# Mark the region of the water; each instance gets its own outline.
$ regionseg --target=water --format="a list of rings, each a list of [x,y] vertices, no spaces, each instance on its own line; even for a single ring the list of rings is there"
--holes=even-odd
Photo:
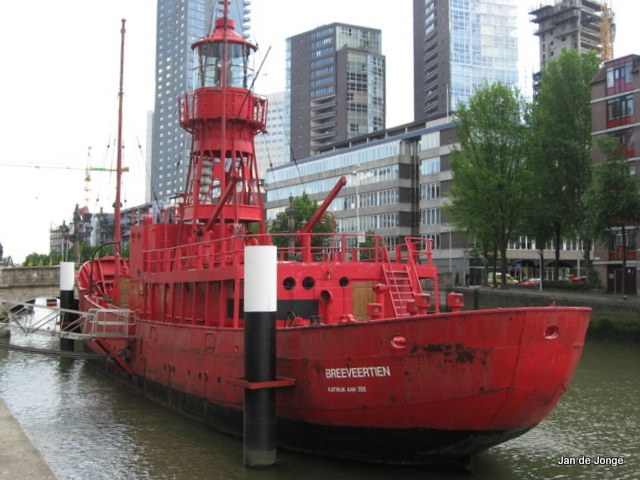
[[[176,479],[321,480],[396,479],[400,474],[404,480],[432,478],[453,480],[473,478],[488,479],[638,479],[640,475],[640,344],[601,338],[589,338],[573,384],[552,415],[539,426],[523,436],[479,455],[474,462],[474,478],[462,473],[430,468],[383,466],[331,460],[279,450],[277,466],[262,470],[247,469],[243,466],[242,441],[199,426],[132,394],[95,373],[81,360],[63,359],[0,349],[0,396],[35,443],[60,479]],[[14,331],[10,343],[43,348],[57,348],[58,340],[49,336],[23,334]],[[599,461],[612,462],[622,458],[622,465],[595,465]],[[558,465],[563,457],[574,464]]]

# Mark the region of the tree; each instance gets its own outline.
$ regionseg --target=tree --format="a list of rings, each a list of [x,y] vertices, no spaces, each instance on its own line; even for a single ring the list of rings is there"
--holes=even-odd
[[[470,99],[468,105],[460,104],[457,109],[458,123],[456,131],[460,146],[452,151],[452,173],[454,182],[448,193],[451,202],[446,209],[457,227],[468,232],[474,239],[483,251],[496,253],[500,261],[500,268],[503,286],[506,285],[507,250],[508,244],[520,230],[520,209],[525,193],[524,188],[527,120],[529,106],[517,90],[498,84],[482,86]]]
[[[306,192],[300,197],[290,198],[290,205],[284,212],[280,212],[272,223],[269,229],[269,233],[275,234],[284,233],[291,233],[299,231],[311,218],[318,208],[317,202],[310,200]],[[313,233],[331,233],[335,231],[336,224],[335,220],[331,214],[325,213],[322,218],[315,226],[312,230]],[[272,238],[273,244],[281,248],[291,245],[289,242],[295,242],[295,236],[277,235]],[[329,236],[314,236],[312,240],[312,246],[321,246],[328,245],[330,240]]]
[[[615,139],[608,137],[602,137],[598,144],[600,149],[605,155],[607,159],[594,167],[594,180],[585,195],[585,202],[588,212],[586,227],[595,238],[606,242],[613,228],[620,228],[622,252],[622,293],[626,294],[625,276],[627,261],[626,245],[627,241],[627,226],[640,223],[640,191],[635,177],[631,172],[626,153]]]
[[[52,260],[50,255],[46,254],[40,254],[33,252],[25,257],[24,265],[28,267],[45,266],[49,266],[53,265]]]
[[[586,211],[583,199],[591,180],[591,129],[590,82],[599,69],[599,63],[595,52],[581,54],[576,49],[565,49],[557,59],[551,61],[542,72],[541,88],[532,108],[532,129],[529,165],[531,172],[531,193],[526,210],[531,213],[526,217],[536,220],[528,224],[535,228],[528,230],[529,234],[533,234],[541,248],[553,237],[555,246],[556,279],[559,273],[560,249],[563,237],[579,238],[586,242],[584,250],[586,263],[590,265],[590,244],[589,237],[584,230]]]

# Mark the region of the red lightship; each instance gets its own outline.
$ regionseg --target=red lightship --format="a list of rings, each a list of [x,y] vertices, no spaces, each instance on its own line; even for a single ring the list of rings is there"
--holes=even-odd
[[[275,380],[278,446],[291,450],[364,461],[405,464],[466,463],[474,454],[517,436],[536,426],[551,412],[568,387],[582,351],[591,310],[577,307],[546,307],[462,311],[460,294],[450,294],[448,312],[440,312],[437,270],[432,261],[430,244],[418,238],[406,238],[404,244],[390,251],[378,235],[362,247],[354,235],[310,233],[344,183],[342,179],[303,230],[290,234],[278,251]],[[267,233],[253,137],[265,128],[266,100],[250,92],[248,57],[257,48],[235,32],[225,12],[210,35],[194,43],[197,88],[180,100],[180,122],[193,138],[186,194],[169,221],[147,218],[131,228],[128,260],[117,254],[87,262],[77,274],[81,310],[92,313],[101,329],[85,345],[110,358],[102,364],[104,373],[153,400],[222,431],[243,434],[243,392],[244,344],[243,295],[245,246],[276,244],[276,236]]]

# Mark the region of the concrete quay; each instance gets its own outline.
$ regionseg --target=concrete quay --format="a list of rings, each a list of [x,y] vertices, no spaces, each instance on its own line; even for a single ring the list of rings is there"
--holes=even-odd
[[[560,289],[543,289],[541,293],[537,287],[526,288],[517,286],[505,289],[485,287],[464,287],[453,290],[464,294],[465,310],[477,309],[545,306],[553,303],[559,306],[583,306],[592,308],[593,312],[589,332],[595,332],[615,334],[640,338],[640,295],[630,295],[626,296],[609,294],[599,291],[572,291]]]
[[[1,399],[0,400],[0,480],[56,480],[57,478],[29,437],[23,430]]]

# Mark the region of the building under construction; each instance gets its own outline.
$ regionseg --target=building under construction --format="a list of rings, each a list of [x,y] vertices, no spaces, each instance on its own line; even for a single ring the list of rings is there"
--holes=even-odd
[[[596,50],[603,61],[610,60],[613,56],[614,27],[613,15],[609,7],[605,2],[585,0],[557,0],[553,3],[544,4],[529,13],[534,17],[530,20],[539,25],[536,33],[540,40],[540,68],[544,68],[550,60],[560,55],[563,49],[578,49],[582,52]]]

